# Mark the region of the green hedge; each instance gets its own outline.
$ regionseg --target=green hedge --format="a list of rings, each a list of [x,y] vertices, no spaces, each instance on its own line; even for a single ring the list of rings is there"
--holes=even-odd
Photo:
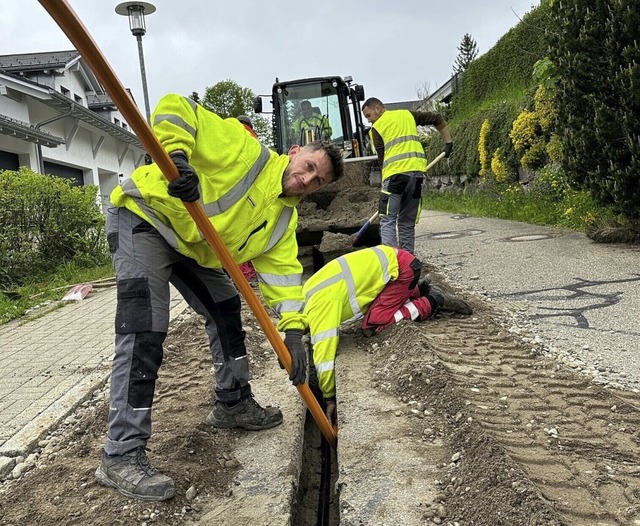
[[[533,107],[533,95],[536,85],[533,76],[533,65],[547,54],[545,32],[549,22],[548,8],[544,5],[533,9],[523,16],[522,21],[501,38],[491,50],[472,62],[464,74],[459,91],[455,93],[450,107],[445,112],[454,142],[454,150],[448,163],[442,162],[432,168],[430,175],[449,175],[455,178],[462,176],[473,179],[479,177],[480,165],[478,152],[480,129],[486,118],[490,124],[490,130],[485,144],[490,156],[500,147],[505,166],[511,179],[517,180],[520,166],[518,156],[509,137],[513,122],[522,110]],[[424,141],[428,159],[432,159],[442,150],[442,143],[438,133],[427,137]]]
[[[97,202],[97,186],[72,187],[69,180],[37,173],[23,167],[18,171],[0,171],[0,285],[4,287],[13,286],[49,273],[56,268],[71,261],[85,260],[88,265],[103,263],[107,254],[104,231],[104,217]]]
[[[454,148],[448,163],[443,161],[435,165],[429,172],[429,176],[440,175],[450,175],[456,177],[464,176],[474,178],[478,176],[480,171],[480,165],[478,148],[480,129],[485,119],[489,120],[490,128],[486,143],[488,151],[492,154],[496,149],[501,148],[509,171],[515,179],[518,175],[519,161],[509,137],[512,123],[526,104],[526,96],[520,99],[504,101],[477,112],[469,118],[450,124],[451,133],[454,140]],[[442,141],[438,132],[428,136],[424,141],[428,160],[435,158],[442,150]]]
[[[449,117],[451,122],[469,117],[477,111],[495,103],[509,99],[533,87],[532,73],[535,62],[547,55],[548,47],[545,33],[550,23],[548,7],[543,5],[533,9],[524,15],[521,22],[506,33],[492,48],[470,64],[462,77],[460,90],[453,96]]]
[[[600,204],[612,205],[628,219],[640,223],[640,2],[636,0],[620,0],[605,2],[597,2],[582,0],[565,0],[552,3],[551,17],[555,25],[549,33],[551,59],[556,67],[558,77],[557,94],[559,113],[557,124],[563,147],[563,168],[570,183],[577,189],[588,189]]]

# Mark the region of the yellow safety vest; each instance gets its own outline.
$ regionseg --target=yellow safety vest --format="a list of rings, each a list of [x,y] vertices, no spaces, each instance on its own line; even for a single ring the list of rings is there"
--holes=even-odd
[[[334,370],[335,358],[339,341],[339,331],[341,323],[363,317],[370,305],[388,283],[397,279],[399,272],[397,249],[383,245],[379,245],[346,254],[329,262],[311,277],[303,286],[305,301],[304,315],[309,326],[314,360],[320,388],[325,398],[335,396],[335,375]]]
[[[381,171],[383,181],[395,174],[413,171],[425,172],[427,164],[424,149],[419,139],[414,117],[408,110],[385,110],[372,127],[381,135],[384,145],[384,159]]]
[[[317,129],[317,132],[322,135],[315,138],[315,140],[328,139],[332,133],[332,129],[329,124],[328,119],[322,115],[314,114],[308,118],[301,117],[293,122],[293,126],[294,132],[298,135],[300,134],[301,130],[310,128]]]
[[[297,258],[298,247],[295,235],[297,220],[296,206],[301,197],[281,197],[283,173],[289,161],[287,155],[277,155],[251,137],[237,119],[224,119],[180,95],[170,94],[161,99],[152,117],[153,130],[166,151],[183,150],[198,175],[200,183],[200,204],[236,263],[251,261],[259,277],[261,291],[266,303],[280,315],[278,330],[306,328],[302,312],[302,267]],[[216,268],[223,266],[200,232],[181,200],[167,195],[168,181],[155,163],[137,168],[130,178],[114,189],[111,195],[113,206],[125,207],[154,226],[171,247],[205,267]]]

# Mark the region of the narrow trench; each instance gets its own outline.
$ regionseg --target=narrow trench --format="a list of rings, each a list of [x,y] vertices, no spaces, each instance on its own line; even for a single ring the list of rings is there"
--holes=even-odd
[[[337,450],[333,449],[323,436],[311,413],[307,410],[305,418],[301,470],[296,499],[292,506],[291,523],[296,526],[340,526],[340,517],[339,492],[337,483],[339,471]],[[309,386],[324,411],[324,406],[313,363],[313,353],[309,340],[306,341],[309,365]],[[324,255],[314,246],[310,260],[302,261],[305,271],[304,279],[308,279],[309,273],[318,271],[325,263]],[[361,238],[361,246],[372,246],[380,242],[377,226]]]
[[[296,500],[292,508],[292,524],[299,526],[336,526],[340,524],[339,505],[339,495],[336,491],[338,475],[337,453],[324,438],[309,411],[306,412],[301,472]]]
[[[322,434],[311,413],[307,409],[305,417],[301,470],[296,500],[292,507],[292,524],[296,526],[336,526],[340,525],[339,506],[339,495],[337,491],[338,470],[337,451],[332,448]],[[323,410],[325,409],[313,362],[310,342],[306,341],[309,358],[309,387]]]

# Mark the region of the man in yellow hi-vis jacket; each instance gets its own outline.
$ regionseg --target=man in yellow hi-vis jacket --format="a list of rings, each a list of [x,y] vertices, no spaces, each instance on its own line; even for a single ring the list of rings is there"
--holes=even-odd
[[[331,261],[311,276],[304,284],[305,306],[304,310],[309,326],[314,362],[319,385],[324,399],[327,417],[335,422],[336,416],[335,358],[339,341],[340,325],[344,322],[362,318],[362,328],[364,336],[372,336],[386,327],[405,319],[422,321],[432,316],[438,309],[447,310],[467,315],[473,313],[471,306],[442,287],[426,279],[419,281],[422,263],[407,251],[382,245],[345,254]]]
[[[319,113],[314,112],[310,101],[305,100],[300,103],[300,114],[297,119],[293,122],[294,143],[303,145],[308,142],[304,132],[307,130],[312,130],[311,140],[329,140],[332,134],[332,129],[326,116]]]
[[[453,148],[453,143],[447,123],[439,113],[404,110],[386,110],[384,104],[378,99],[373,97],[366,100],[362,107],[363,116],[372,124],[370,136],[381,167],[382,185],[379,204],[381,240],[383,244],[402,248],[413,253],[415,241],[415,227],[421,208],[422,185],[425,175],[427,164],[425,152],[418,135],[417,126],[434,126],[439,132],[445,144],[444,149],[445,157],[449,157]]]
[[[277,155],[251,136],[236,118],[223,119],[187,98],[172,94],[163,97],[152,116],[152,129],[176,166],[181,177],[169,183],[155,163],[139,167],[111,193],[112,206],[107,212],[107,236],[117,279],[115,356],[113,361],[107,438],[96,476],[100,483],[117,488],[124,495],[145,500],[165,500],[176,494],[172,479],[155,471],[144,452],[151,432],[151,406],[169,320],[169,283],[174,285],[194,310],[204,317],[216,376],[216,400],[206,422],[214,427],[262,430],[281,424],[282,412],[276,407],[262,407],[253,399],[243,330],[240,316],[241,302],[237,291],[181,201],[198,201],[237,264],[251,261],[257,274],[263,299],[279,315],[278,330],[285,333],[285,344],[298,368],[290,378],[296,384],[305,382],[306,356],[301,339],[307,323],[303,315],[302,267],[297,258],[297,205],[302,197],[341,177],[343,168],[341,152],[330,143],[317,142],[303,147],[294,145],[287,154]]]

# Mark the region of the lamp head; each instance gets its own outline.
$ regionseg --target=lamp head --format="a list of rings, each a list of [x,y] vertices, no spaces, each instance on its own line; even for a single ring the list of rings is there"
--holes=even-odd
[[[124,16],[128,16],[130,29],[134,36],[142,36],[146,33],[145,16],[153,13],[157,10],[154,5],[148,2],[138,1],[129,1],[118,4],[115,9],[116,13]]]

